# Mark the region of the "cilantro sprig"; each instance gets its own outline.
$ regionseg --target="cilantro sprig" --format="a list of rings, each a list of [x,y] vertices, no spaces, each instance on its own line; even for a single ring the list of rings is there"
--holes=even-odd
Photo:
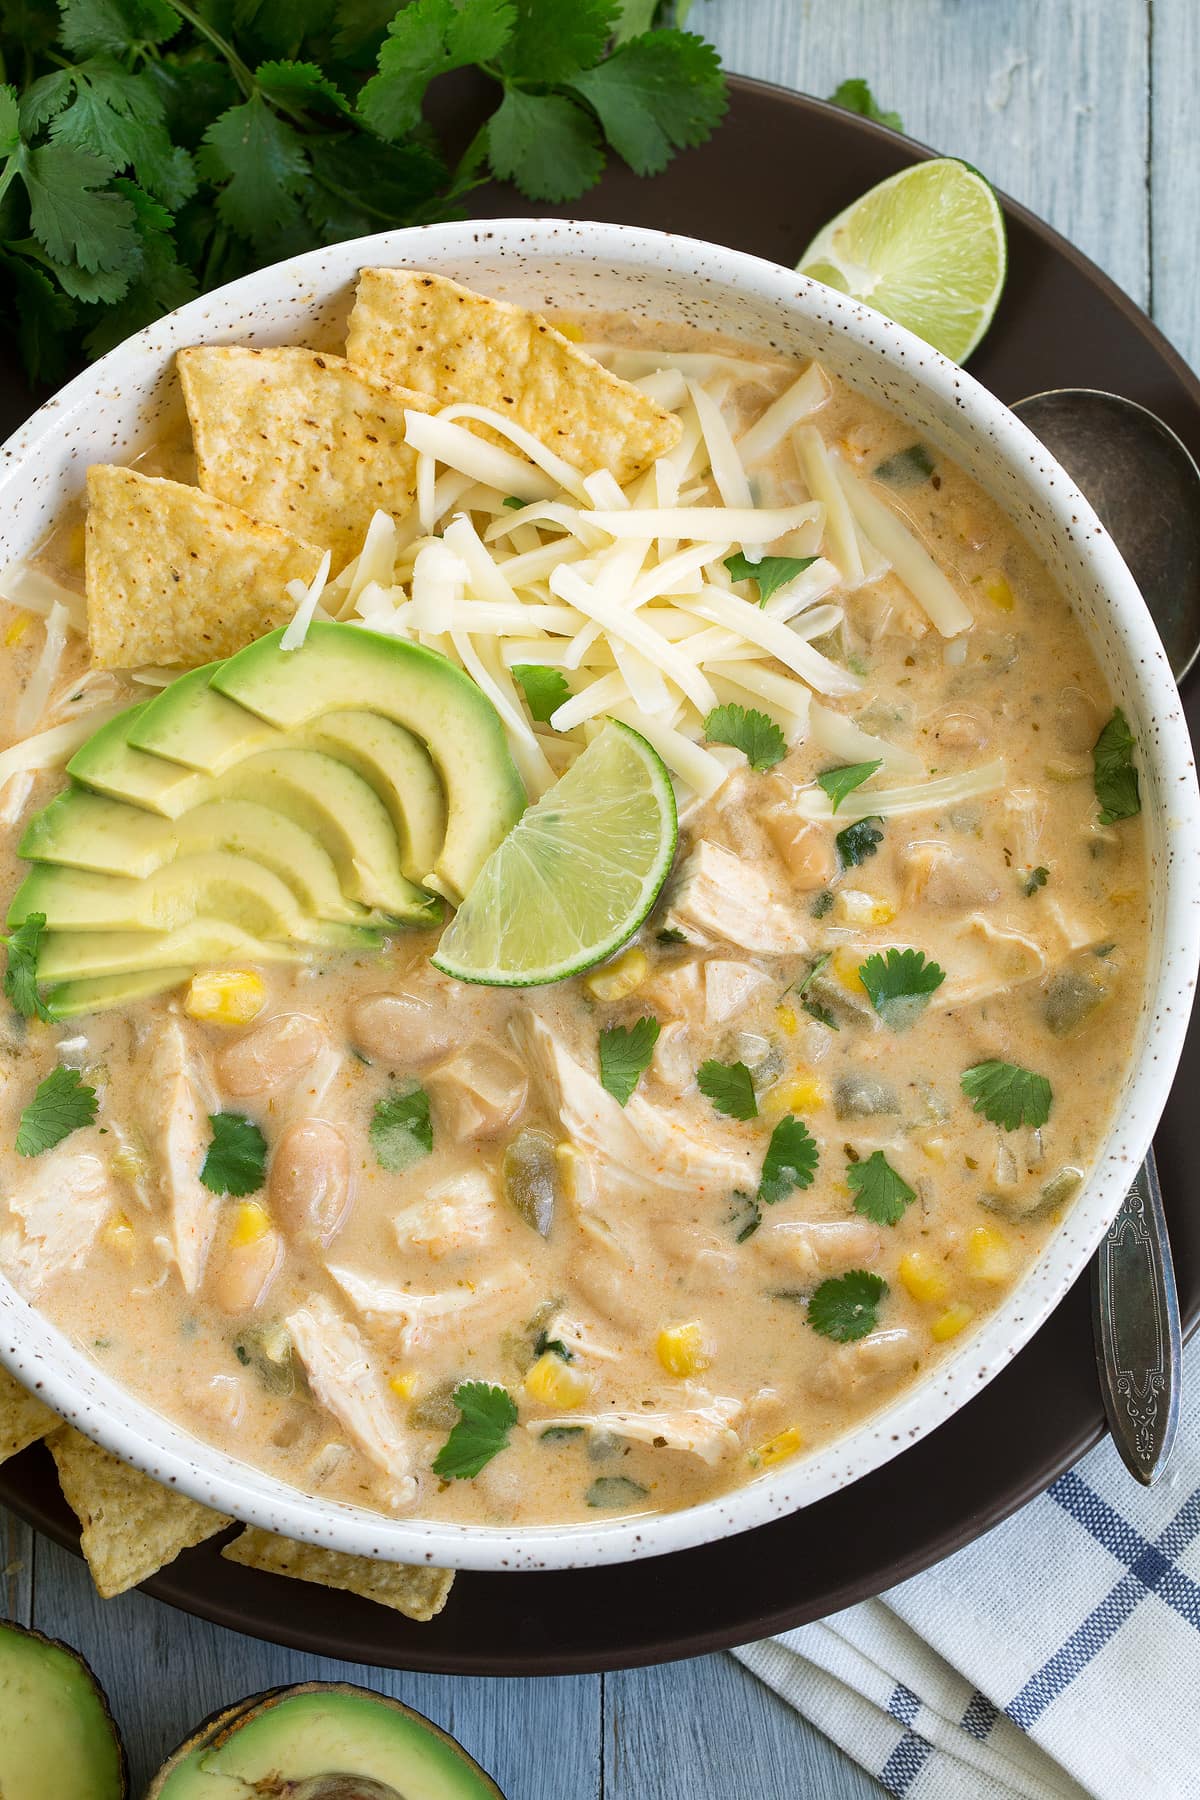
[[[618,1026],[602,1028],[599,1037],[600,1080],[603,1086],[624,1107],[636,1088],[641,1075],[650,1064],[660,1032],[659,1020],[647,1015],[628,1028]]]
[[[368,1133],[378,1164],[391,1173],[403,1172],[432,1150],[433,1136],[429,1098],[424,1089],[414,1083],[407,1090],[390,1094],[376,1103]]]
[[[237,1198],[256,1192],[265,1184],[267,1149],[266,1139],[257,1125],[244,1115],[220,1113],[208,1116],[213,1135],[200,1172],[201,1182],[213,1192]]]
[[[96,1089],[83,1083],[79,1070],[59,1066],[41,1081],[20,1117],[15,1143],[16,1154],[25,1157],[35,1157],[54,1147],[75,1131],[91,1123],[97,1113],[98,1103]]]
[[[848,795],[864,783],[882,767],[882,759],[841,766],[821,772],[816,777],[817,782],[829,798],[832,812],[836,814],[841,804]]]
[[[909,1027],[928,1003],[928,997],[945,981],[945,972],[935,963],[927,961],[923,951],[911,948],[889,948],[885,954],[873,953],[859,968],[859,977],[877,1013],[892,1030],[903,1030]]]
[[[881,827],[884,821],[877,817],[863,817],[836,834],[835,843],[840,864],[844,868],[858,866],[867,858],[876,854],[885,834]]]
[[[534,721],[541,723],[549,722],[553,714],[571,695],[572,691],[562,671],[544,665],[528,664],[514,664],[510,672],[522,689],[529,712]]]
[[[809,1325],[820,1334],[841,1343],[851,1342],[866,1336],[877,1327],[879,1304],[888,1291],[886,1280],[872,1272],[855,1269],[843,1275],[825,1280],[816,1287],[809,1300],[807,1317]]]
[[[780,726],[766,714],[756,709],[747,709],[737,704],[726,704],[713,709],[705,718],[704,729],[707,741],[732,746],[746,755],[750,768],[756,772],[764,772],[783,759],[787,752],[786,740]]]
[[[728,103],[717,54],[702,37],[673,25],[653,29],[653,9],[622,7],[614,0],[360,0],[336,7],[263,3],[196,7],[144,0],[22,0],[0,12],[0,69],[19,73],[20,86],[0,86],[0,305],[33,378],[55,380],[80,354],[98,355],[128,333],[202,291],[279,258],[380,229],[462,216],[467,195],[490,175],[510,179],[532,200],[574,200],[598,179],[610,154],[648,175],[716,129]],[[481,71],[493,110],[455,159],[425,116],[426,95],[441,76],[457,68]]]
[[[1016,1065],[997,1060],[990,1060],[973,1066],[963,1073],[960,1084],[964,1094],[972,1103],[974,1110],[1005,1130],[1014,1130],[1022,1125],[1038,1129],[1047,1122],[1053,1101],[1052,1086],[1045,1076]]]
[[[462,1382],[454,1390],[453,1399],[461,1415],[432,1463],[433,1473],[448,1479],[472,1479],[507,1445],[510,1430],[518,1420],[518,1408],[505,1388],[478,1380]]]
[[[1101,809],[1099,819],[1101,825],[1109,825],[1137,815],[1141,809],[1138,772],[1133,760],[1135,741],[1122,709],[1118,708],[1100,733],[1093,750],[1094,790]]]
[[[737,552],[725,560],[724,566],[735,582],[753,580],[758,586],[758,605],[763,608],[778,589],[794,580],[817,560],[816,556],[801,557],[765,556],[757,563],[752,562],[741,552]]]
[[[805,1124],[791,1114],[786,1114],[774,1128],[763,1163],[757,1197],[761,1204],[776,1204],[796,1189],[808,1189],[814,1181],[819,1160],[818,1145]]]
[[[697,1073],[697,1083],[700,1090],[711,1102],[716,1111],[740,1120],[748,1120],[757,1116],[758,1111],[752,1076],[744,1061],[727,1064],[710,1058],[702,1064]]]
[[[908,1206],[916,1197],[915,1191],[891,1165],[881,1150],[876,1150],[869,1158],[847,1166],[846,1181],[851,1190],[855,1211],[877,1224],[893,1226],[899,1222]]]
[[[11,935],[0,938],[7,948],[6,968],[3,980],[3,991],[17,1013],[26,1018],[36,1017],[49,1023],[52,1016],[40,993],[37,978],[37,960],[41,937],[46,925],[46,914],[31,912]]]
[[[895,111],[882,109],[873,94],[868,82],[862,78],[851,78],[843,81],[829,98],[830,103],[886,126],[897,132],[902,132],[904,128],[899,114]]]

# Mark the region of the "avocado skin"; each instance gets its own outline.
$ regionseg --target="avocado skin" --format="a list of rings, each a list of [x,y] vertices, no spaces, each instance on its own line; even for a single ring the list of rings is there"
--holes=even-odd
[[[128,1772],[124,1748],[104,1691],[84,1658],[67,1644],[7,1620],[0,1623],[0,1791],[11,1800],[97,1800],[127,1800]],[[32,1760],[20,1763],[33,1744]]]
[[[501,1790],[452,1738],[426,1718],[391,1698],[351,1684],[315,1682],[265,1691],[214,1715],[193,1732],[162,1767],[146,1792],[145,1800],[226,1800],[236,1775],[265,1800],[416,1800],[505,1800]]]

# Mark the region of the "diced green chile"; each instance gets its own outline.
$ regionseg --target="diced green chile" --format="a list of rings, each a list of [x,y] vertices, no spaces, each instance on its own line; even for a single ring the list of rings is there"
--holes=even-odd
[[[1107,997],[1108,989],[1090,974],[1078,969],[1065,969],[1058,972],[1050,982],[1045,995],[1044,1014],[1046,1024],[1054,1035],[1062,1037],[1073,1034]]]
[[[529,1126],[519,1132],[505,1150],[502,1167],[502,1176],[506,1197],[527,1224],[544,1238],[549,1234],[560,1193],[559,1169],[555,1141],[547,1132]]]
[[[1062,1166],[1040,1188],[1031,1184],[1005,1193],[990,1191],[981,1196],[981,1204],[988,1209],[1013,1221],[1027,1220],[1055,1206],[1063,1204],[1077,1192],[1083,1181],[1083,1171],[1071,1166]]]
[[[409,1409],[409,1422],[418,1428],[443,1431],[451,1429],[458,1423],[460,1412],[453,1396],[462,1378],[454,1376],[439,1383]]]
[[[892,1088],[872,1077],[857,1073],[843,1076],[835,1083],[834,1094],[835,1113],[839,1119],[860,1118],[896,1113],[900,1110],[897,1095]]]
[[[1068,1165],[1061,1168],[1050,1177],[1041,1189],[1041,1198],[1043,1203],[1049,1206],[1062,1204],[1074,1196],[1083,1183],[1083,1173],[1080,1169]]]
[[[598,1477],[587,1490],[586,1505],[595,1508],[620,1508],[633,1505],[639,1500],[647,1498],[648,1490],[628,1477],[621,1476],[611,1477]]]
[[[268,1393],[283,1397],[296,1393],[298,1382],[292,1337],[282,1321],[274,1320],[246,1327],[234,1341],[234,1351],[239,1362],[252,1369]]]

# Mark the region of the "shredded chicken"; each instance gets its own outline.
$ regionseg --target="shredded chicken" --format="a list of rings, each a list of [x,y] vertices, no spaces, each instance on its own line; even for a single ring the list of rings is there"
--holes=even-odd
[[[407,1440],[397,1420],[395,1406],[372,1363],[365,1340],[353,1325],[341,1317],[324,1297],[314,1293],[306,1305],[288,1315],[286,1322],[315,1398],[339,1423],[348,1435],[386,1477],[388,1503],[397,1509],[412,1505],[418,1495]]]

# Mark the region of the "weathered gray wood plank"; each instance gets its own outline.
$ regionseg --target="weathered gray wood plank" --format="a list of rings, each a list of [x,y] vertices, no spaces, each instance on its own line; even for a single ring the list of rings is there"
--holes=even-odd
[[[106,1602],[98,1598],[80,1559],[40,1539],[34,1623],[47,1634],[66,1638],[84,1654],[104,1686],[127,1741],[135,1794],[187,1731],[221,1705],[267,1687],[315,1679],[352,1681],[403,1700],[453,1733],[496,1779],[511,1800],[600,1800],[600,1677],[553,1680],[460,1680],[379,1670],[285,1650],[196,1620],[134,1592]]]
[[[1194,0],[1154,0],[1152,14],[1150,207],[1152,231],[1151,279],[1154,317],[1188,361],[1195,367],[1200,361],[1200,163],[1197,153],[1196,89],[1200,65],[1200,10]]]
[[[683,1795],[703,1800],[741,1800],[755,1795],[787,1800],[865,1800],[883,1793],[876,1782],[730,1657],[717,1656],[607,1676],[605,1687],[605,1800],[679,1800]]]
[[[1147,181],[1149,0],[1078,0],[1071,5],[1032,0],[699,0],[691,15],[697,28],[713,36],[730,68],[825,97],[850,75],[867,77],[882,107],[899,111],[908,133],[977,165],[999,186],[1040,213],[1099,263],[1142,304],[1148,297],[1149,270]],[[1161,15],[1176,14],[1196,32],[1196,0],[1155,0],[1156,36],[1173,65],[1177,155],[1160,179],[1190,183],[1192,226],[1196,217],[1197,175],[1181,171],[1183,162],[1195,163],[1195,46],[1190,59],[1162,41]],[[763,182],[805,181],[805,171],[763,170]]]
[[[0,1615],[26,1625],[33,1623],[34,1564],[36,1553],[36,1538],[31,1528],[4,1509],[0,1507]]]

